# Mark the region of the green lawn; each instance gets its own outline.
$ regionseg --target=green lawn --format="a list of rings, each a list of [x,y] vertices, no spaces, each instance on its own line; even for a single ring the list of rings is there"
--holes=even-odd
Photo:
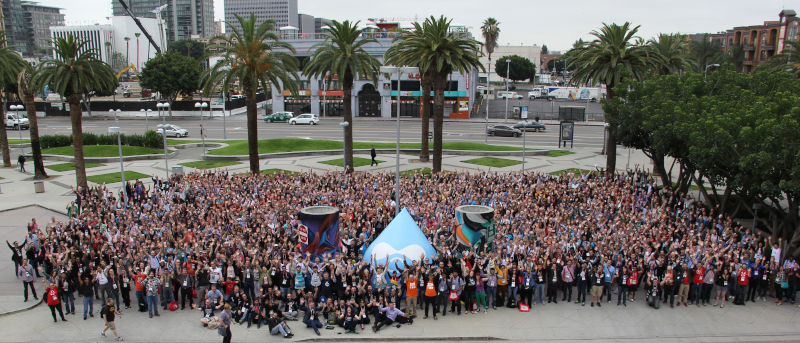
[[[105,183],[106,184],[121,182],[121,177],[120,172],[115,172],[113,173],[104,174],[89,176],[87,177],[88,181],[99,184]],[[125,174],[126,180],[132,180],[144,178],[148,178],[151,176],[140,173],[133,171],[126,171]]]
[[[557,157],[574,154],[574,152],[565,150],[551,150],[544,156],[551,157]]]
[[[354,164],[354,168],[363,166],[370,165],[372,159],[358,157],[354,157],[353,164]],[[343,157],[338,159],[329,160],[325,161],[321,161],[320,163],[336,166],[343,167],[344,165],[344,161]],[[385,161],[377,160],[375,161],[379,163],[383,163]]]
[[[289,175],[296,174],[300,174],[300,172],[297,172],[283,169],[275,168],[271,168],[269,169],[261,170],[262,173],[266,175],[285,174]]]
[[[49,169],[60,172],[68,171],[76,169],[74,163],[70,162],[67,163],[64,163],[45,166],[48,170]],[[99,163],[85,163],[85,168],[92,168],[96,167],[103,166],[103,164]]]
[[[271,153],[322,150],[336,150],[343,149],[343,143],[339,141],[325,140],[316,140],[292,138],[284,138],[282,139],[268,139],[259,141],[259,153]],[[461,142],[445,142],[442,149],[449,150],[469,150],[492,151],[518,151],[522,149],[518,147],[492,145],[488,145],[479,143]],[[233,140],[225,142],[230,146],[209,151],[209,154],[218,155],[248,155],[248,145],[246,140]],[[353,149],[368,149],[373,146],[376,148],[395,148],[397,143],[384,143],[354,142]],[[401,148],[410,149],[420,149],[420,143],[401,143]]]
[[[501,158],[489,157],[478,158],[469,160],[461,161],[467,163],[501,168],[515,165],[523,163],[520,161]]]
[[[187,162],[179,164],[188,167],[198,169],[209,169],[225,167],[240,164],[240,161],[195,161],[193,162]]]
[[[595,173],[596,172],[585,169],[573,168],[567,168],[569,169],[565,169],[556,171],[549,173],[552,175],[559,176],[566,175],[569,173],[573,173],[578,176],[580,176],[580,174]]]
[[[118,145],[91,145],[89,146],[84,146],[84,157],[110,157],[119,156]],[[154,149],[136,146],[122,146],[123,156],[128,156],[154,154],[159,154],[164,152],[160,149]],[[43,154],[51,154],[58,155],[73,156],[74,152],[72,146],[65,146],[45,149],[41,150]]]
[[[193,143],[200,143],[203,141],[201,140],[178,139],[172,139],[168,138],[167,141],[168,146]],[[208,143],[212,141],[206,140],[207,144]]]
[[[26,143],[30,143],[30,140],[28,139],[21,139],[23,140],[17,139],[8,139],[8,144],[15,144]],[[9,135],[11,134],[9,130]]]

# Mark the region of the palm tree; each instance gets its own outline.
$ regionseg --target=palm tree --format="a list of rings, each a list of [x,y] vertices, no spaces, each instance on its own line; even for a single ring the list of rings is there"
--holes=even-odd
[[[487,90],[491,88],[490,80],[492,60],[491,56],[497,46],[497,42],[500,32],[499,23],[494,17],[490,17],[485,19],[481,28],[481,32],[484,39],[484,47],[488,56],[487,71]],[[488,98],[488,93],[487,91],[486,102],[486,107],[489,108]],[[486,112],[486,121],[488,124],[488,109]],[[543,48],[543,53],[545,53],[546,47],[545,45]]]
[[[800,43],[793,41],[786,40],[787,45],[782,52],[771,57],[766,61],[757,67],[756,71],[761,71],[776,72],[787,71],[793,73],[796,77],[800,77]]]
[[[129,56],[129,42],[131,38],[126,36],[126,37],[122,38],[125,40],[126,44],[126,63],[124,68],[126,68],[130,65]],[[129,75],[129,72],[126,72],[126,75]],[[127,76],[126,77],[127,79]]]
[[[209,50],[214,52],[220,59],[214,66],[205,72],[203,80],[218,80],[223,89],[231,89],[232,84],[238,80],[241,84],[245,92],[246,99],[249,157],[251,173],[255,174],[260,173],[258,151],[257,115],[256,95],[259,85],[266,93],[272,84],[279,89],[283,87],[295,94],[299,67],[297,59],[292,55],[296,52],[291,45],[281,40],[274,32],[274,20],[267,20],[258,25],[255,15],[251,14],[248,20],[236,15],[239,27],[227,23],[230,33],[212,38]]]
[[[398,42],[389,48],[385,55],[386,60],[395,65],[418,66],[422,75],[430,78],[434,92],[433,114],[434,118],[434,158],[432,172],[441,172],[443,119],[444,107],[444,93],[449,75],[454,72],[466,73],[475,68],[484,69],[478,58],[480,51],[479,42],[467,36],[450,31],[450,20],[442,16],[438,19],[431,16],[422,24],[414,23],[415,34],[406,35],[396,38]]]
[[[699,41],[692,41],[690,45],[690,52],[694,60],[695,71],[699,73],[705,72],[705,66],[712,64],[718,64],[724,62],[724,56],[721,50],[721,45],[717,42],[712,42],[707,34]]]
[[[84,93],[95,91],[108,91],[113,90],[115,83],[115,76],[111,67],[99,59],[99,52],[88,47],[89,41],[77,39],[70,34],[65,38],[57,38],[54,42],[55,51],[59,59],[46,60],[39,65],[34,73],[30,83],[32,89],[43,89],[46,84],[51,90],[66,98],[70,106],[70,114],[74,152],[74,160],[77,185],[84,188],[88,186],[85,168],[82,137],[82,118],[81,101]]]
[[[351,125],[344,127],[345,161],[345,170],[349,173],[353,171],[352,105],[351,107],[353,84],[355,77],[376,80],[380,65],[379,61],[364,50],[366,44],[377,41],[372,38],[361,38],[363,30],[357,28],[358,22],[345,21],[341,22],[334,20],[329,26],[329,32],[324,41],[314,45],[311,50],[316,49],[304,69],[304,73],[310,77],[323,79],[326,74],[340,75],[344,94],[343,102],[344,112],[344,120]]]
[[[140,32],[137,32],[134,34],[136,38],[136,69],[138,70],[140,69],[139,58],[140,53],[139,50],[139,38],[141,34]]]
[[[735,44],[730,47],[728,56],[730,61],[734,65],[736,72],[743,72],[744,61],[745,53],[744,46],[741,44]]]
[[[692,68],[692,61],[689,52],[689,44],[686,36],[681,34],[662,34],[648,41],[649,55],[649,60],[652,65],[654,73],[660,75],[664,75],[678,73]]]
[[[16,77],[18,73],[23,67],[25,62],[12,48],[6,44],[5,32],[0,30],[0,62],[0,90],[0,98],[2,101],[0,108],[0,118],[3,118],[3,123],[0,127],[0,150],[2,150],[4,167],[11,167],[11,160],[7,134],[5,123],[5,108],[6,106],[4,90],[6,86],[13,85],[16,81]]]
[[[631,28],[631,24],[627,21],[624,25],[613,24],[609,25],[604,23],[599,31],[595,30],[591,34],[596,38],[592,41],[575,47],[569,55],[568,63],[574,68],[573,75],[573,81],[596,84],[601,82],[607,86],[606,102],[614,101],[615,97],[614,87],[624,78],[643,79],[648,71],[648,54],[647,47],[641,44],[641,39],[635,36],[640,26]],[[606,112],[606,120],[608,124],[608,138],[606,142],[606,150],[607,156],[606,171],[607,175],[613,175],[616,169],[616,140],[615,136],[616,124],[612,113]]]
[[[18,95],[27,111],[29,123],[30,138],[33,158],[34,170],[34,179],[43,179],[48,177],[44,167],[38,128],[38,121],[34,101],[34,95],[41,90],[34,88],[31,82],[34,70],[32,66],[26,62],[23,69],[19,73],[17,80]]]

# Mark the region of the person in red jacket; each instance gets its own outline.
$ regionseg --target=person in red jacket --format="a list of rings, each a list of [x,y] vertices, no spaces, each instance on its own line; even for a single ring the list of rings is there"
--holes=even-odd
[[[691,292],[692,300],[689,301],[692,302],[698,307],[700,306],[702,290],[706,268],[699,264],[695,268],[694,274],[691,287]]]
[[[46,295],[46,301],[50,309],[54,322],[57,322],[56,313],[56,309],[62,321],[67,321],[64,316],[59,296],[57,284],[51,282],[48,287],[46,287],[44,292]]]
[[[744,305],[744,293],[749,281],[750,270],[742,263],[738,272],[737,281],[737,285],[735,294],[734,305]]]

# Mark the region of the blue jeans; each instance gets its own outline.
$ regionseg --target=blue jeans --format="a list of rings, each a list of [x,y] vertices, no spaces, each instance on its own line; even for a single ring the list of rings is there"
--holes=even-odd
[[[141,303],[146,301],[145,298],[144,292],[142,291],[136,291],[137,306]]]
[[[75,303],[74,305],[75,300],[74,293],[70,292],[62,294],[62,299],[61,299],[64,304],[66,313],[73,313],[74,315],[75,309]]]
[[[156,295],[154,296],[147,296],[146,299],[148,307],[148,313],[149,315],[158,314],[158,296]]]
[[[490,304],[493,308],[496,307],[497,297],[497,288],[494,286],[488,286],[486,289],[486,302],[487,308]]]
[[[691,301],[698,305],[700,304],[702,291],[702,284],[700,284],[692,283],[691,288],[692,296]]]
[[[87,316],[87,310],[89,315],[93,313],[93,300],[94,300],[92,296],[84,296],[83,299],[83,317],[86,318]]]
[[[509,305],[512,301],[516,304],[517,287],[513,287],[509,286],[508,291],[508,298],[507,302]]]
[[[536,295],[534,295],[532,303],[535,303],[537,297],[538,297],[539,303],[543,304],[545,288],[545,283],[540,283],[542,284],[537,283],[535,286],[534,291]]]
[[[173,301],[174,301],[173,291],[171,287],[164,287],[162,291],[163,300],[162,303],[162,307],[166,310],[169,303]]]

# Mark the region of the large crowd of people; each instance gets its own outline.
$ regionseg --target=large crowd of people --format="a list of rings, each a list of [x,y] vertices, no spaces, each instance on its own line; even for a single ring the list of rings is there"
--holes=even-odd
[[[217,330],[228,342],[231,338],[230,325],[267,326],[270,333],[290,338],[299,326],[317,332],[340,325],[349,333],[412,324],[415,320],[465,314],[483,315],[500,307],[539,309],[535,304],[559,303],[582,307],[627,306],[637,300],[652,307],[744,305],[753,301],[795,302],[800,276],[796,259],[783,253],[780,242],[744,227],[685,195],[660,187],[645,171],[635,170],[608,177],[598,173],[557,176],[535,173],[466,173],[412,174],[401,179],[400,206],[406,208],[438,252],[438,257],[410,257],[397,271],[363,256],[365,248],[389,224],[395,212],[392,173],[235,175],[220,171],[179,175],[167,180],[154,177],[152,185],[129,183],[119,195],[104,186],[76,190],[76,201],[67,208],[70,219],[39,224],[33,219],[22,242],[10,242],[16,274],[24,285],[26,302],[29,287],[36,298],[35,279],[40,276],[46,283],[45,295],[56,322],[56,312],[86,317],[94,317],[94,300],[100,300],[107,329],[116,330],[112,318],[121,311],[150,317],[168,315],[169,310],[199,310],[199,324]],[[298,241],[298,211],[305,206],[331,205],[341,209],[338,253],[317,257],[303,252]],[[498,234],[483,250],[460,245],[454,236],[455,208],[469,203],[494,207]]]

